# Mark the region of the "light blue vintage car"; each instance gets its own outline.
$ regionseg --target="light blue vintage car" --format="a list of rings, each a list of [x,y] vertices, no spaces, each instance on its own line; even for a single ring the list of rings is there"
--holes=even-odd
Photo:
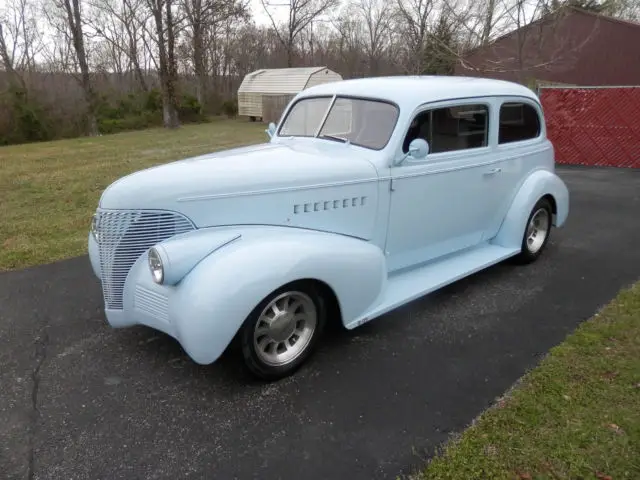
[[[523,86],[494,80],[450,77],[394,77],[347,80],[309,88],[296,96],[284,112],[278,127],[269,125],[269,143],[200,156],[140,171],[116,181],[103,192],[87,242],[94,273],[101,279],[108,322],[115,328],[143,324],[173,336],[196,363],[211,364],[231,345],[236,345],[251,373],[268,380],[290,375],[311,355],[327,322],[340,322],[349,330],[434,290],[511,257],[523,264],[537,259],[547,243],[552,226],[562,226],[568,215],[569,190],[555,173],[554,150],[546,135],[543,113],[536,94]]]

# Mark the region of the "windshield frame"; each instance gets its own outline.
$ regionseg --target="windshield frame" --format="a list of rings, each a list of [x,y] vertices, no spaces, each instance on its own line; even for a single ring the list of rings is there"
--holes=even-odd
[[[386,104],[394,107],[396,113],[396,117],[385,143],[380,148],[375,148],[371,146],[349,141],[348,144],[374,151],[380,151],[386,148],[393,137],[394,133],[397,128],[401,112],[400,106],[396,102],[386,99],[381,98],[364,96],[343,94],[320,94],[305,96],[298,99],[287,108],[286,113],[279,125],[276,134],[280,138],[309,138],[324,139],[320,134],[337,100],[340,99],[359,100]],[[315,133],[311,135],[281,135],[281,131],[295,106],[302,101],[316,99],[326,99],[330,99],[329,104]]]

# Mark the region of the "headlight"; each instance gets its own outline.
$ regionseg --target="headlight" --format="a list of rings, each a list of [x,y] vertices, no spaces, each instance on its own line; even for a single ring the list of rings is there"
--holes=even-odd
[[[164,275],[164,269],[162,261],[160,256],[158,252],[155,248],[151,248],[148,253],[148,262],[151,273],[154,281],[159,284],[163,283]]]
[[[95,212],[94,214],[91,223],[91,233],[96,241],[99,243],[99,233],[98,216]]]

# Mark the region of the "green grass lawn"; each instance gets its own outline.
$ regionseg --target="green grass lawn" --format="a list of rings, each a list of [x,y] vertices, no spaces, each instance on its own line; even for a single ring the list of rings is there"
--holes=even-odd
[[[614,301],[591,319],[583,324],[563,343],[552,350],[539,367],[533,370],[503,399],[485,413],[458,438],[451,441],[418,478],[467,480],[478,479],[601,479],[640,479],[640,282],[631,288],[622,291]]]
[[[265,125],[244,120],[216,119],[210,123],[185,126],[172,132],[161,128],[105,136],[20,145],[0,148],[0,271],[42,264],[86,253],[87,236],[91,218],[103,189],[119,177],[137,170],[170,161],[231,147],[266,141]]]

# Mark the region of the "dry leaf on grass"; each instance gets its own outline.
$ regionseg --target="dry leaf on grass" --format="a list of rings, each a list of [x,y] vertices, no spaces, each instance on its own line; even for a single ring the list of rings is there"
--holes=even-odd
[[[617,424],[611,423],[607,425],[608,428],[614,432],[619,435],[621,435],[625,433],[623,429],[619,426]]]
[[[498,452],[497,449],[497,447],[493,445],[487,445],[485,448],[485,455],[490,456],[496,456]]]
[[[532,480],[532,475],[526,472],[517,472],[517,480]]]
[[[598,480],[613,480],[611,476],[600,472],[596,472],[596,476]]]

